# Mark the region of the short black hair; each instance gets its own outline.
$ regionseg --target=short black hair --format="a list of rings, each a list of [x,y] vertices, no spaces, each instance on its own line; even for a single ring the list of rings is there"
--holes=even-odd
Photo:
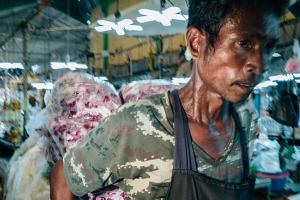
[[[289,0],[189,0],[189,12],[188,27],[195,27],[204,32],[208,35],[208,46],[213,47],[216,40],[219,32],[227,17],[231,17],[238,8],[253,9],[263,13],[272,14],[279,17],[283,14],[289,3]]]

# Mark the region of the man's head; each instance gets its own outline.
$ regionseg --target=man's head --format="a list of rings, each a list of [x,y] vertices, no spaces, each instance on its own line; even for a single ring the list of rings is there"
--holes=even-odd
[[[186,34],[187,44],[195,62],[196,69],[194,71],[200,78],[210,91],[231,102],[237,102],[246,98],[249,94],[264,70],[264,65],[270,55],[275,43],[279,36],[279,18],[287,5],[287,1],[265,0],[218,0],[190,0],[188,29]]]
[[[214,43],[217,38],[219,30],[226,20],[227,18],[231,18],[233,17],[244,9],[249,10],[255,10],[262,13],[267,14],[271,14],[280,17],[284,11],[288,4],[289,0],[189,0],[189,12],[188,27],[195,27],[207,33],[209,44],[212,48]]]

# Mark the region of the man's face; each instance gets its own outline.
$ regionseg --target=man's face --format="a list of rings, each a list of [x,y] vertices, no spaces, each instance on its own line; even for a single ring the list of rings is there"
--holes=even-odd
[[[219,95],[226,100],[232,102],[238,102],[248,97],[254,87],[258,82],[264,70],[264,66],[271,56],[271,51],[279,35],[279,20],[275,16],[269,15],[263,15],[260,13],[246,10],[227,20],[221,28],[217,39],[214,45],[214,48],[208,50],[208,53],[200,56],[196,61],[199,75],[204,83],[210,91]]]

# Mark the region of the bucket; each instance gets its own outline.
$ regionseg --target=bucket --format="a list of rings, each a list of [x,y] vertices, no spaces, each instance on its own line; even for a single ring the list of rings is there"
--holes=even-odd
[[[279,192],[284,190],[284,187],[287,181],[288,176],[289,178],[289,173],[287,172],[284,172],[280,173],[258,173],[257,172],[256,177],[261,178],[270,178],[271,180],[271,188],[270,188],[272,192]]]

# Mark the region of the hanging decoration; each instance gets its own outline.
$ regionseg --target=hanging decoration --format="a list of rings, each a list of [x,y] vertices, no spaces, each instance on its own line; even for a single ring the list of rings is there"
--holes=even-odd
[[[185,21],[188,19],[188,15],[182,15],[181,13],[181,9],[177,7],[169,7],[161,12],[159,11],[147,9],[140,9],[139,12],[141,15],[145,15],[143,16],[137,17],[136,20],[140,23],[144,23],[154,21],[161,23],[164,26],[171,26],[172,19],[173,20]]]
[[[143,30],[142,26],[136,25],[134,25],[132,20],[130,19],[124,19],[116,23],[110,21],[104,20],[99,20],[96,22],[100,25],[98,26],[96,26],[95,29],[98,32],[104,32],[108,31],[115,30],[118,35],[125,35],[125,31],[141,31]]]
[[[0,63],[0,68],[3,69],[24,69],[23,65],[20,63],[13,63],[4,62]]]

